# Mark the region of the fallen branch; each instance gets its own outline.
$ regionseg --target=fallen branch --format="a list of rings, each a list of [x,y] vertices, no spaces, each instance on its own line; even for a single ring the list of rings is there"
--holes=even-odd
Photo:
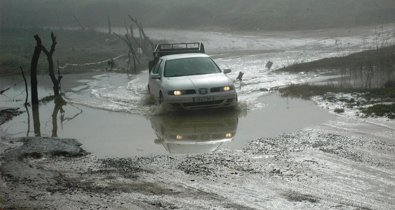
[[[92,65],[105,64],[110,60],[117,60],[127,55],[123,54],[113,58],[107,59],[100,61],[96,62],[88,63],[77,64],[67,63],[63,66],[59,66],[59,69],[64,69],[70,66],[77,67],[88,66]]]
[[[10,89],[10,87],[9,87],[5,89],[0,91],[0,94],[2,94]]]
[[[28,87],[27,82],[22,66],[20,66],[20,71],[21,69],[22,76],[24,80],[26,94],[25,101],[24,105],[27,106],[28,104]]]

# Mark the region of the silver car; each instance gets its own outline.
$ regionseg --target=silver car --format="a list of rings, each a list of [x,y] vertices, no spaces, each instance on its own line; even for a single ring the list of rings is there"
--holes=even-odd
[[[185,53],[181,54],[166,55],[161,57],[152,68],[150,72],[148,86],[149,93],[154,97],[158,104],[166,103],[181,109],[195,109],[214,108],[235,106],[237,103],[237,95],[233,81],[224,74],[231,72],[228,68],[222,72],[215,62],[207,55],[202,53]]]

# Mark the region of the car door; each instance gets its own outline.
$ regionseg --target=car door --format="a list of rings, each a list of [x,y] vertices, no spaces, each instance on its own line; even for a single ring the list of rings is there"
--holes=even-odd
[[[153,68],[153,69],[150,73],[149,80],[149,84],[150,92],[155,98],[159,97],[159,92],[161,88],[160,87],[162,74],[161,76],[161,72],[164,72],[160,70],[163,65],[160,64],[164,63],[163,59],[160,59]]]

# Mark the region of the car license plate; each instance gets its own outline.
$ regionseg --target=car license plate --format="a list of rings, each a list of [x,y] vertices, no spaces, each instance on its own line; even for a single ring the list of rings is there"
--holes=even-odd
[[[210,97],[196,97],[194,98],[194,102],[198,103],[201,102],[205,102],[214,101],[215,99],[216,98],[212,96]]]

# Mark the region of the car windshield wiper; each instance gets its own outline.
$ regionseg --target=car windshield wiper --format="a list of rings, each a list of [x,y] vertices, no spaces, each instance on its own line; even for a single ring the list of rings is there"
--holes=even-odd
[[[192,74],[189,75],[199,75],[210,74],[208,73],[196,73]]]
[[[175,77],[186,76],[188,75],[180,74],[177,74],[168,76],[169,77]]]

